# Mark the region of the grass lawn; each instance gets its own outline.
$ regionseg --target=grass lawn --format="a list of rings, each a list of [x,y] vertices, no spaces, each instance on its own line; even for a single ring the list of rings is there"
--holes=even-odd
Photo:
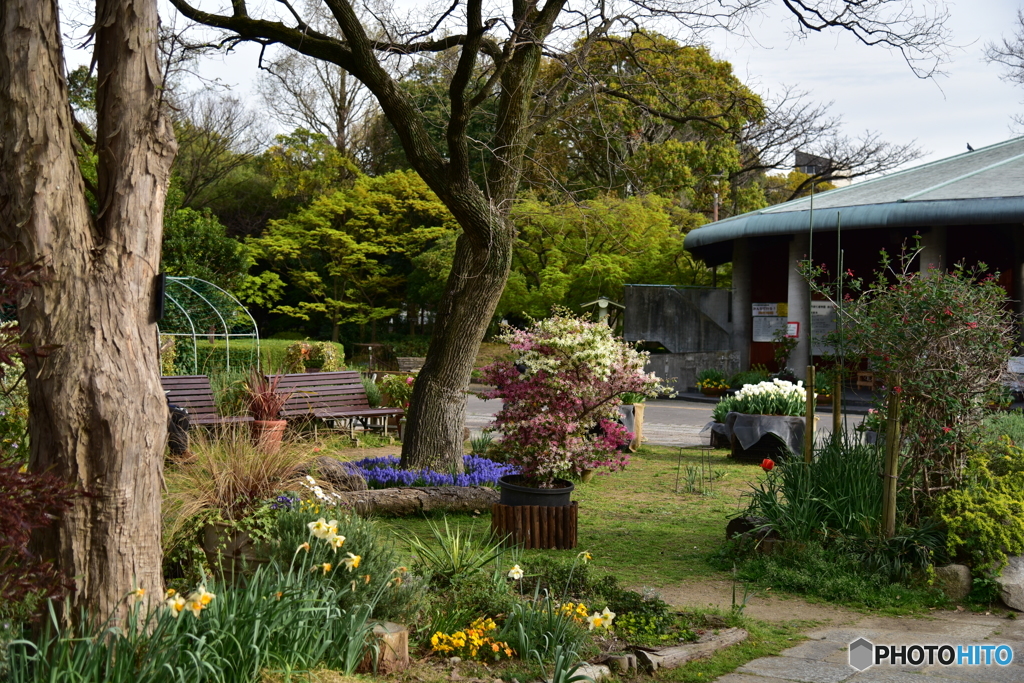
[[[722,544],[729,515],[745,507],[743,494],[749,487],[749,481],[764,475],[757,466],[735,464],[724,450],[712,451],[708,459],[719,478],[713,484],[713,493],[687,493],[687,466],[700,468],[701,449],[682,449],[675,448],[650,446],[633,455],[629,466],[619,473],[600,473],[588,484],[577,483],[573,499],[579,502],[579,547],[574,550],[533,550],[524,552],[524,561],[535,555],[571,557],[586,549],[594,556],[591,570],[595,574],[613,573],[626,585],[659,587],[688,580],[709,578],[729,579],[727,574],[713,568],[708,562],[708,556]],[[402,534],[429,535],[428,522],[425,518],[385,518],[381,522]],[[490,512],[482,509],[480,515],[451,515],[450,520],[476,524],[481,530],[490,528]],[[343,459],[356,459],[343,451],[337,454]],[[677,468],[679,473],[679,493],[676,489]]]

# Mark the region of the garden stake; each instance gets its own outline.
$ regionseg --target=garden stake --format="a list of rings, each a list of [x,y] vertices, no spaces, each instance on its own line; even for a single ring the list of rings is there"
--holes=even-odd
[[[885,538],[891,538],[895,532],[898,457],[900,449],[899,443],[900,439],[901,377],[897,374],[893,379],[893,385],[888,396],[887,403],[886,453],[883,486],[884,495],[883,500],[883,530]]]
[[[812,462],[813,456],[814,434],[815,377],[815,369],[813,365],[808,365],[807,370],[806,403],[805,418],[804,453],[804,462],[808,464]]]
[[[832,434],[839,434],[842,427],[842,416],[841,412],[842,404],[841,396],[842,388],[842,370],[836,370],[832,391],[832,401],[833,425]]]
[[[677,461],[677,473],[675,485],[675,493],[678,494],[679,492],[679,481],[681,466],[681,460],[683,452],[683,448],[680,446]]]

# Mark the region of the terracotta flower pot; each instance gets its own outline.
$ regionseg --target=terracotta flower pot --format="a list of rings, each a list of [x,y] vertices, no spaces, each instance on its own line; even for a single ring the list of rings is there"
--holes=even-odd
[[[287,424],[287,420],[254,420],[251,424],[251,431],[254,444],[264,452],[270,454],[276,453],[280,450],[283,437]]]

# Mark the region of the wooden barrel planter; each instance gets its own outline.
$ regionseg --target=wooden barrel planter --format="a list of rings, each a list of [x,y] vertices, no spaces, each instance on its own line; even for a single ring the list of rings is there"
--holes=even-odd
[[[577,546],[578,505],[575,501],[566,506],[506,505],[497,503],[492,506],[492,532],[500,538],[508,537],[508,542],[519,545],[526,549],[571,549]]]

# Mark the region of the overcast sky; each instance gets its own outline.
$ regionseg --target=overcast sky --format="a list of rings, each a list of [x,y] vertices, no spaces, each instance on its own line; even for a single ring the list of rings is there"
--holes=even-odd
[[[1024,90],[1000,80],[1000,66],[986,64],[982,57],[985,45],[1011,34],[1020,2],[1013,0],[952,0],[946,3],[950,10],[954,48],[951,62],[944,67],[949,74],[930,80],[917,79],[898,53],[862,45],[840,31],[816,34],[803,39],[792,37],[793,25],[781,3],[749,23],[750,38],[724,33],[710,35],[715,56],[731,61],[738,76],[760,93],[779,91],[782,85],[798,86],[817,102],[834,102],[832,111],[845,119],[844,131],[851,137],[867,130],[876,131],[887,141],[904,144],[915,139],[926,155],[922,161],[942,158],[965,151],[968,141],[976,149],[1017,135],[1011,127],[1011,115],[1024,111]],[[246,45],[224,59],[204,59],[203,70],[207,76],[221,79],[256,107],[260,103],[250,91],[255,76],[258,48]],[[71,51],[68,59],[75,65],[89,58]],[[160,3],[166,14],[171,14],[167,3]]]
[[[899,54],[876,47],[867,47],[838,32],[813,35],[802,41],[792,37],[792,24],[781,6],[751,23],[750,32],[758,42],[722,33],[713,37],[715,55],[732,62],[737,75],[760,91],[777,89],[780,84],[796,85],[809,92],[817,101],[834,102],[833,111],[842,115],[849,135],[868,130],[878,131],[885,140],[901,143],[915,140],[927,154],[924,160],[940,159],[966,150],[967,142],[977,149],[1018,135],[1011,128],[1011,115],[1024,111],[1024,90],[1000,80],[1000,66],[986,64],[983,59],[984,46],[1012,33],[1020,2],[1012,0],[959,0],[948,2],[954,43],[960,47],[952,52],[952,62],[945,67],[949,74],[928,81],[916,78]]]

